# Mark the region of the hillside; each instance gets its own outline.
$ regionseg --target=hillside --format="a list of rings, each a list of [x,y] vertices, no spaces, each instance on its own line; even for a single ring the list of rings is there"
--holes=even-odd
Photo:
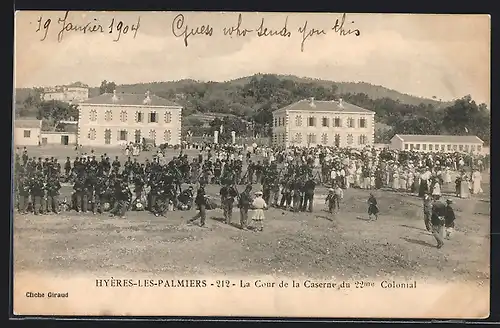
[[[279,80],[290,80],[299,83],[309,83],[327,88],[336,85],[339,94],[345,94],[349,93],[354,94],[365,93],[370,99],[374,99],[388,98],[405,104],[418,106],[422,103],[426,105],[430,104],[437,108],[444,107],[450,104],[436,100],[418,97],[401,93],[395,90],[389,89],[385,87],[363,82],[339,82],[287,75],[275,75]],[[128,84],[119,85],[117,91],[127,93],[144,93],[148,90],[154,94],[175,93],[187,87],[192,87],[205,82],[187,79],[185,80],[159,82]],[[250,82],[252,76],[245,77],[223,82],[211,82],[213,87],[220,90],[241,87]],[[31,89],[16,89],[16,102],[23,102],[26,97],[30,94]],[[99,94],[99,87],[92,87],[89,92],[89,96],[92,97]],[[257,74],[253,76],[259,77],[263,76],[263,74]]]

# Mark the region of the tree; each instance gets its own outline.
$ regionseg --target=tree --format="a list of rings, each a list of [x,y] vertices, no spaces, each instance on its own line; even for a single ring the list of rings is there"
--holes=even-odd
[[[37,118],[40,119],[50,120],[56,122],[63,120],[76,119],[78,118],[78,108],[76,105],[63,102],[61,101],[54,100],[48,101],[41,102],[38,108],[38,113]]]
[[[113,93],[116,89],[116,84],[113,82],[108,82],[105,80],[103,80],[99,88],[99,94],[109,93]]]

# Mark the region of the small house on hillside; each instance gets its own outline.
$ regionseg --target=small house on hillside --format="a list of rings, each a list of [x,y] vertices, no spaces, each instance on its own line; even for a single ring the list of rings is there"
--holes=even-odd
[[[14,144],[17,146],[37,146],[40,144],[42,121],[37,119],[14,119]]]
[[[434,151],[447,152],[481,153],[484,142],[476,136],[468,135],[464,136],[448,135],[410,135],[396,134],[391,140],[391,149],[402,150],[410,150],[424,152],[436,152]]]

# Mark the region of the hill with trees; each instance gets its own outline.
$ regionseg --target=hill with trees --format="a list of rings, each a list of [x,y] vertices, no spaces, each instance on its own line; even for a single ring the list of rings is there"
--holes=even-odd
[[[490,113],[485,104],[477,104],[469,95],[448,104],[435,99],[426,99],[403,94],[386,88],[365,83],[338,83],[330,81],[290,76],[267,74],[257,74],[253,76],[224,82],[205,82],[188,80],[117,85],[112,82],[103,81],[100,87],[91,89],[89,93],[90,97],[106,92],[112,92],[115,88],[118,93],[143,93],[147,91],[176,102],[183,106],[183,130],[189,129],[196,135],[212,133],[219,123],[225,126],[224,132],[236,129],[241,135],[246,132],[268,137],[271,133],[272,111],[302,99],[313,97],[318,100],[331,100],[341,98],[350,103],[376,112],[376,121],[386,128],[376,130],[376,142],[385,143],[396,133],[405,134],[466,134],[475,134],[488,143],[490,138]],[[23,91],[15,93],[18,105],[25,105],[24,112],[31,106],[37,91],[30,90],[23,101],[19,98]],[[199,116],[218,114],[217,122],[204,127]],[[227,115],[227,120],[221,117]]]

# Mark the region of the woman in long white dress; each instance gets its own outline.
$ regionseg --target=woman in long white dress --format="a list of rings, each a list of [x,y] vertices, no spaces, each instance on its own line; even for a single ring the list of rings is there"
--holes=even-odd
[[[475,169],[472,175],[472,194],[478,194],[482,192],[481,183],[482,177],[480,172],[476,169]]]
[[[460,187],[460,198],[469,198],[470,196],[470,185],[469,180],[470,180],[467,174],[463,174],[462,177]]]
[[[447,165],[443,173],[443,180],[444,184],[450,184],[452,181],[450,169]]]

